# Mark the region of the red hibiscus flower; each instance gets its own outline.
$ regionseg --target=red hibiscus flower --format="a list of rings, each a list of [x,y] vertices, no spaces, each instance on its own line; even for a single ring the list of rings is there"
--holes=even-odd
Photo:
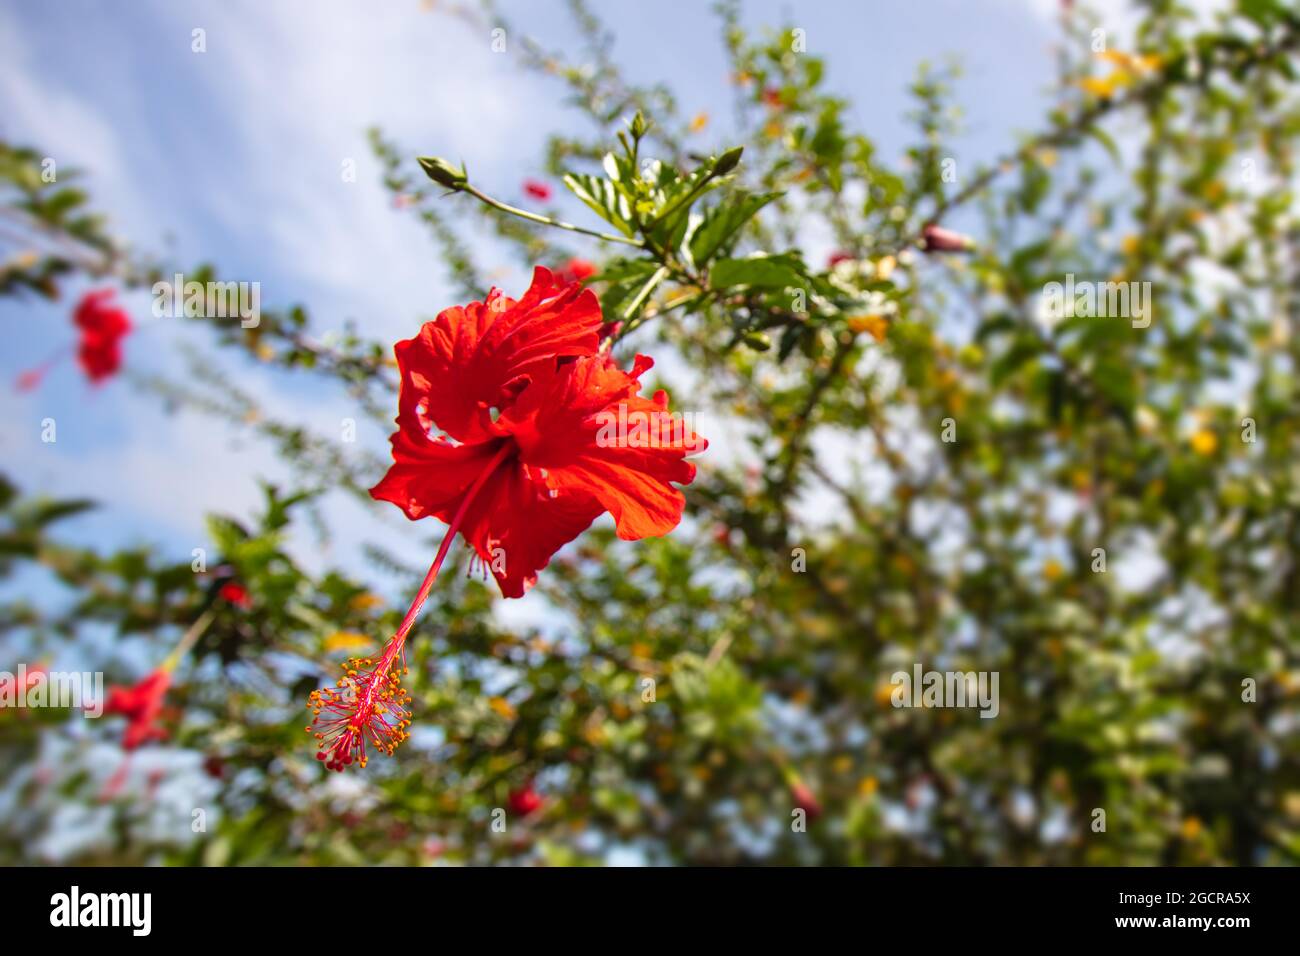
[[[562,283],[582,282],[596,273],[596,267],[589,261],[575,257],[567,261],[557,275],[557,280]]]
[[[121,715],[126,717],[128,722],[123,741],[123,748],[130,751],[151,740],[164,740],[168,732],[157,723],[162,711],[165,695],[171,683],[171,674],[168,668],[160,667],[131,688],[116,686],[109,688],[108,697],[103,710],[104,715]]]
[[[544,182],[533,179],[526,179],[523,183],[523,189],[527,195],[540,201],[546,201],[550,199],[552,194],[550,186]]]
[[[252,603],[251,596],[245,587],[237,582],[231,581],[222,585],[218,593],[221,598],[231,604],[243,610],[251,609]]]
[[[84,294],[73,315],[73,321],[80,331],[76,352],[78,363],[93,384],[98,384],[118,371],[122,363],[121,340],[132,330],[129,314],[112,303],[115,292],[111,289],[101,289]],[[29,391],[38,386],[48,371],[66,355],[66,349],[40,365],[21,373],[16,384],[19,391]]]
[[[521,817],[526,817],[540,809],[543,803],[543,798],[536,792],[531,782],[520,788],[510,791],[507,802],[511,814]]]
[[[684,456],[707,446],[683,421],[667,412],[667,394],[641,397],[639,377],[653,362],[639,355],[629,373],[599,350],[600,310],[595,294],[575,284],[558,284],[548,269],[537,267],[529,290],[516,302],[493,290],[486,302],[448,309],[394,349],[401,374],[397,430],[392,437],[394,465],[370,494],[397,505],[413,520],[433,515],[450,526],[409,611],[377,662],[349,661],[347,679],[314,694],[311,704],[320,758],[337,771],[357,759],[364,765],[366,740],[388,753],[405,738],[407,697],[392,669],[456,534],[461,534],[507,597],[521,597],[556,552],[609,510],[620,538],[631,540],[670,532],[681,519],[685,499],[676,485],[692,482],[696,469]]]
[[[131,331],[131,322],[126,312],[112,303],[115,292],[109,288],[88,293],[83,297],[74,314],[74,322],[82,332],[77,354],[79,364],[93,383],[98,383],[116,372],[121,366],[121,340]]]

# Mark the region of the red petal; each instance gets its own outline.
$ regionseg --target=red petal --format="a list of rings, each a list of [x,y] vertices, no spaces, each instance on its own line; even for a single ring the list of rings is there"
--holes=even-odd
[[[635,376],[651,366],[650,360],[638,355],[632,376],[617,367],[607,356],[581,358],[560,368],[525,391],[499,424],[510,430],[521,448],[521,462],[546,470],[548,487],[560,492],[594,497],[614,517],[620,538],[628,539],[665,534],[679,523],[684,505],[684,495],[671,483],[688,484],[695,476],[695,467],[684,456],[708,447],[679,417],[670,416],[664,405],[638,395],[640,384]]]
[[[582,491],[554,492],[531,470],[512,460],[507,462],[483,487],[467,514],[462,527],[463,535],[496,579],[504,597],[519,598],[535,583],[538,573],[559,549],[582,533],[604,510],[600,502]]]
[[[501,433],[493,426],[490,408],[507,408],[525,381],[560,357],[596,354],[602,320],[597,297],[577,284],[558,285],[549,271],[537,266],[530,289],[516,303],[494,290],[486,302],[448,309],[423,327],[417,337],[397,343],[396,354],[402,377],[398,424],[404,428],[427,430],[431,423],[462,443],[481,441]]]
[[[412,435],[406,430],[394,433],[392,440],[395,462],[381,481],[369,491],[373,498],[394,502],[412,521],[432,514],[444,521],[449,522],[465,493],[487,466],[500,447],[500,442],[485,442],[459,446],[431,440],[421,434]]]

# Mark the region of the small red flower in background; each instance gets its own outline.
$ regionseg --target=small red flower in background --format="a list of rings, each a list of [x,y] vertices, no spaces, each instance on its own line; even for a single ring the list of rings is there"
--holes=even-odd
[[[530,781],[522,787],[511,791],[508,795],[508,808],[511,814],[521,817],[526,817],[540,809],[543,804],[543,799],[536,791]]]
[[[761,98],[766,105],[772,108],[780,108],[785,104],[780,89],[773,87],[768,87],[762,90]]]
[[[121,715],[126,717],[128,722],[123,741],[123,748],[130,751],[152,740],[162,740],[167,738],[167,731],[157,723],[161,715],[165,695],[171,684],[171,674],[169,669],[161,666],[131,688],[115,686],[109,688],[108,697],[103,710],[104,715]]]
[[[588,261],[577,257],[569,259],[556,275],[557,281],[563,284],[581,282],[591,277],[596,271],[595,265]]]
[[[218,593],[221,598],[231,604],[243,610],[248,610],[252,605],[252,599],[246,588],[237,582],[231,581],[222,585]]]
[[[542,201],[550,200],[552,193],[550,186],[544,182],[533,179],[526,179],[523,183],[523,188],[526,194],[533,198]]]
[[[28,708],[17,706],[25,692],[32,689],[48,672],[44,665],[36,665],[28,666],[20,665],[19,675],[10,675],[0,681],[0,707],[4,708],[2,712],[6,714],[12,711],[22,720],[31,715]]]
[[[674,484],[690,484],[696,469],[684,456],[708,445],[667,410],[668,395],[641,396],[639,378],[653,363],[639,355],[629,373],[600,351],[601,312],[595,294],[575,283],[559,283],[548,269],[536,267],[530,289],[516,302],[494,289],[485,301],[448,309],[394,349],[401,376],[396,430],[391,439],[395,463],[370,494],[398,505],[412,521],[431,515],[449,524],[446,535],[404,619],[377,661],[353,659],[335,687],[314,692],[310,702],[319,758],[336,771],[355,762],[365,766],[367,743],[389,753],[408,736],[410,696],[401,688],[397,671],[404,668],[404,642],[457,533],[471,546],[506,597],[521,597],[555,553],[607,510],[612,514],[619,537],[629,540],[668,533],[681,521],[685,498]],[[612,422],[653,423],[653,443],[612,434]]]
[[[922,235],[922,245],[925,252],[965,252],[973,250],[976,244],[970,237],[933,224],[929,224],[924,227]]]
[[[838,250],[831,253],[828,257],[828,268],[832,269],[841,262],[850,261],[856,259],[852,253],[841,250]]]
[[[74,314],[74,322],[82,332],[77,354],[79,364],[92,382],[97,383],[117,372],[121,364],[121,340],[131,331],[131,322],[126,312],[112,303],[115,293],[111,288],[89,292],[83,297]]]
[[[76,351],[78,363],[93,384],[98,384],[118,371],[122,363],[122,339],[132,330],[129,315],[112,301],[116,293],[111,289],[101,289],[84,294],[73,315],[73,321],[81,332]],[[29,391],[38,386],[50,368],[67,353],[62,352],[40,365],[21,373],[15,385],[19,391]]]
[[[812,790],[801,781],[796,780],[791,785],[791,795],[797,808],[804,811],[809,821],[815,820],[821,816],[823,809]]]

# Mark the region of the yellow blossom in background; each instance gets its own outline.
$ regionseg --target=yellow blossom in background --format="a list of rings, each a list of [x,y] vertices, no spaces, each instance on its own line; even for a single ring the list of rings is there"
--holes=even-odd
[[[349,602],[349,608],[355,611],[367,611],[384,606],[385,602],[383,598],[372,592],[364,592],[353,597]]]
[[[1121,84],[1118,78],[1123,74],[1113,73],[1108,78],[1085,77],[1077,81],[1079,86],[1087,92],[1098,97],[1107,98],[1113,96],[1117,88]]]
[[[858,792],[861,797],[872,797],[878,790],[878,780],[873,776],[866,776],[858,783]]]
[[[1215,433],[1208,429],[1202,428],[1192,434],[1190,441],[1191,447],[1195,453],[1204,457],[1212,456],[1218,449],[1218,439]]]
[[[1183,821],[1181,828],[1181,834],[1184,840],[1191,841],[1196,840],[1202,831],[1202,825],[1200,820],[1194,816],[1190,816]]]
[[[1043,563],[1042,574],[1045,579],[1050,582],[1054,582],[1060,579],[1064,573],[1064,568],[1056,559],[1052,558]]]
[[[329,635],[324,640],[324,647],[327,652],[346,651],[357,651],[366,649],[375,645],[374,641],[366,635],[351,631],[340,631]]]
[[[847,321],[848,327],[853,331],[859,333],[868,333],[878,342],[883,342],[886,336],[888,321],[884,316],[876,314],[852,316]]]
[[[888,279],[894,271],[897,265],[897,258],[891,255],[887,255],[878,260],[875,266],[875,271],[876,277],[882,280]]]
[[[1113,96],[1118,89],[1132,85],[1135,80],[1142,78],[1158,69],[1162,63],[1161,57],[1154,55],[1136,55],[1115,51],[1104,51],[1094,54],[1097,58],[1114,65],[1118,68],[1105,77],[1086,77],[1076,81],[1084,90],[1097,96],[1107,98]]]
[[[709,121],[709,117],[707,112],[701,111],[694,116],[691,121],[689,127],[691,133],[698,133],[705,129]]]
[[[506,700],[502,697],[497,696],[489,699],[489,705],[493,711],[506,720],[513,720],[517,715],[516,709]]]
[[[1159,68],[1164,60],[1158,55],[1129,54],[1119,51],[1103,51],[1095,54],[1096,58],[1110,63],[1118,67],[1127,74],[1138,75],[1152,72]]]

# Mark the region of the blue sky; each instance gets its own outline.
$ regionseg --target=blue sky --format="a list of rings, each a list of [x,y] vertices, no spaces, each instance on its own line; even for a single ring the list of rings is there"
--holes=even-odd
[[[585,129],[565,108],[561,86],[522,71],[512,52],[493,54],[486,32],[416,0],[386,2],[103,2],[52,0],[0,8],[0,128],[8,140],[33,145],[60,164],[88,169],[91,193],[120,233],[142,249],[173,253],[177,262],[213,261],[226,278],[260,282],[263,308],[300,301],[309,304],[320,335],[354,318],[369,336],[396,341],[454,300],[434,250],[410,219],[392,208],[365,143],[365,128],[374,123],[414,151],[464,159],[492,192],[515,194],[522,177],[539,175],[545,138],[554,129]],[[258,479],[284,475],[271,450],[241,430],[193,413],[164,414],[157,398],[120,380],[92,390],[69,361],[31,395],[0,387],[0,450],[6,470],[24,489],[99,499],[103,508],[64,527],[70,538],[104,546],[151,541],[179,558],[204,545],[203,516],[211,510],[245,516],[259,502]],[[969,132],[960,143],[963,162],[990,159],[1043,119],[1051,77],[1057,0],[872,0],[867,2],[749,3],[744,17],[750,25],[790,23],[805,28],[810,49],[828,59],[828,83],[855,103],[850,119],[875,139],[882,156],[896,160],[908,139],[906,88],[920,62],[956,54],[967,73],[960,93]],[[670,80],[687,115],[703,109],[714,118],[699,145],[724,146],[731,93],[717,22],[703,2],[598,3],[618,39],[615,53],[635,80]],[[213,354],[226,376],[259,396],[270,412],[332,435],[351,410],[345,396],[304,376],[277,375],[235,355]],[[337,537],[322,554],[304,537],[297,547],[306,564],[362,568],[357,546],[376,536],[418,561],[436,529],[404,523],[392,508],[331,501]],[[62,303],[0,302],[0,320],[16,333],[0,358],[0,378],[6,383],[71,340],[69,310],[81,289],[69,289]],[[126,361],[135,371],[180,371],[177,343],[196,339],[173,320],[151,318],[147,293],[126,299],[140,327],[126,344]],[[560,49],[573,48],[573,35],[562,3],[503,3],[515,26]],[[357,446],[384,453],[384,431],[366,428]],[[59,423],[55,445],[40,442],[40,422],[50,416]],[[357,182],[343,182],[339,170],[345,159],[357,161]],[[193,29],[205,30],[206,53],[191,52]],[[509,289],[523,277],[507,270],[495,278]],[[1113,11],[1110,22],[1120,31],[1130,18]]]

